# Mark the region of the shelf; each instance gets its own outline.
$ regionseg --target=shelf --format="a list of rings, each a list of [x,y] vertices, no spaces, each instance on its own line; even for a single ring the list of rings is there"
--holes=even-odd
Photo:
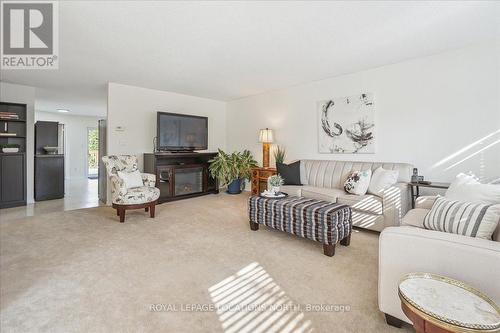
[[[0,121],[3,122],[18,122],[25,123],[26,121],[27,120],[17,119],[10,119],[0,118]]]
[[[19,138],[24,139],[27,137],[23,136],[4,136],[0,135],[0,138]]]

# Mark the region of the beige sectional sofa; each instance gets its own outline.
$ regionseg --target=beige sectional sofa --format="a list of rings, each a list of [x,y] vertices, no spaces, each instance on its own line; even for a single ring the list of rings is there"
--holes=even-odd
[[[411,177],[412,166],[404,163],[392,163],[370,162],[325,160],[300,160],[301,186],[288,185],[282,187],[282,191],[295,195],[346,204],[352,207],[353,213],[353,225],[360,227],[377,231],[382,231],[385,227],[399,225],[401,219],[410,207],[410,195],[408,183]],[[373,171],[379,167],[389,170],[399,170],[398,182],[377,195],[370,194],[360,195],[353,195],[345,192],[343,186],[350,172],[370,169]]]
[[[455,234],[423,229],[423,221],[433,204],[435,197],[420,197],[416,203],[416,208],[409,211],[407,215],[402,219],[402,227],[387,228],[381,233],[379,241],[379,274],[378,301],[380,311],[386,314],[389,322],[395,323],[394,318],[410,323],[410,321],[401,310],[401,304],[398,294],[398,285],[402,277],[411,272],[427,272],[447,276],[464,282],[482,291],[498,304],[500,303],[500,290],[499,286],[500,276],[500,224],[496,229],[491,240],[476,238]]]

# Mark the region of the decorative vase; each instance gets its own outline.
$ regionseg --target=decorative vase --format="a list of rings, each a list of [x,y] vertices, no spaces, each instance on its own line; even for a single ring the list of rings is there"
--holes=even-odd
[[[271,190],[276,196],[280,191],[280,187],[278,186],[273,186],[272,185]]]
[[[235,179],[228,185],[227,189],[227,193],[232,194],[237,194],[241,193],[241,179]]]
[[[4,147],[3,149],[2,147],[2,152],[7,153],[15,153],[19,152],[19,148],[15,147]]]

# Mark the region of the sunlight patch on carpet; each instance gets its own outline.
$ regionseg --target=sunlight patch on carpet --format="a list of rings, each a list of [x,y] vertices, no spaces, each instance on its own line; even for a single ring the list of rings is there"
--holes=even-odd
[[[299,306],[294,303],[258,262],[253,262],[240,270],[233,275],[214,285],[208,289],[225,333],[262,332],[277,332],[281,333],[292,332],[314,332],[311,321],[306,319]]]

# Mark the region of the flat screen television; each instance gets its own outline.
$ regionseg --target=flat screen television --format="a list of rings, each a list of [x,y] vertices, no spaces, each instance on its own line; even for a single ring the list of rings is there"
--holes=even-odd
[[[162,112],[157,112],[157,145],[159,151],[185,151],[204,150],[208,149],[208,118],[206,117],[188,115]]]

